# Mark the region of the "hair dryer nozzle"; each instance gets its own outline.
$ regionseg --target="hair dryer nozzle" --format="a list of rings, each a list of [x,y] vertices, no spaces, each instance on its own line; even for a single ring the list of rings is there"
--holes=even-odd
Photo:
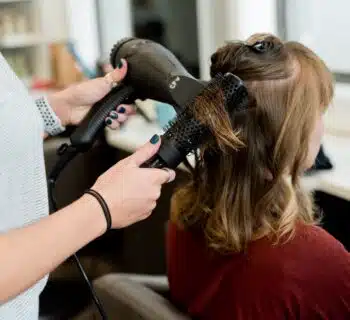
[[[122,57],[128,61],[128,72],[123,82],[125,85],[129,85],[133,87],[136,93],[138,99],[152,99],[167,103],[173,106],[178,113],[181,112],[187,102],[193,99],[205,86],[202,82],[193,77],[184,67],[171,51],[159,44],[150,40],[135,38],[123,38],[114,47],[110,55],[110,61],[113,67],[116,67]]]

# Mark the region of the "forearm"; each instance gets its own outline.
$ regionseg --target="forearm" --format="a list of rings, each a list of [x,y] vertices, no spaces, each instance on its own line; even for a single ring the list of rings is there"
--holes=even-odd
[[[53,270],[71,255],[104,232],[106,225],[102,211],[99,204],[94,198],[89,195],[85,195],[77,201],[56,213],[26,227],[14,230],[0,236],[0,254],[2,258],[0,265],[0,305],[6,301],[19,294],[29,288],[42,278]]]

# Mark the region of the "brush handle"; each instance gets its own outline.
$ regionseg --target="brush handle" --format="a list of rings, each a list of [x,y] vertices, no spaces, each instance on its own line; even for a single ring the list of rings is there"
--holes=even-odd
[[[112,90],[103,98],[99,101],[94,104],[77,129],[73,133],[70,138],[71,142],[71,145],[81,152],[87,151],[93,144],[100,134],[102,133],[105,126],[105,120],[111,111],[115,109],[115,107],[127,101],[133,93],[134,91],[132,87],[122,85],[117,87]]]
[[[186,155],[181,153],[175,146],[173,141],[165,138],[161,143],[161,145],[157,153],[147,161],[140,166],[143,168],[165,168],[174,169],[185,159]]]
[[[151,158],[140,166],[142,168],[159,168],[159,169],[167,167],[166,163],[165,162],[157,154]]]

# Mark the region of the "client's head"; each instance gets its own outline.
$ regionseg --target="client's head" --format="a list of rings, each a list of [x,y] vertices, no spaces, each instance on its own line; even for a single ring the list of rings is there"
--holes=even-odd
[[[282,42],[277,38],[268,34],[255,34],[245,42],[232,42],[218,49],[211,57],[211,76],[221,73],[232,72],[244,81],[249,93],[249,108],[245,111],[230,115],[220,115],[230,120],[232,141],[220,141],[218,137],[201,149],[199,160],[193,173],[190,183],[178,190],[174,197],[172,219],[180,226],[203,232],[209,245],[215,249],[223,252],[243,250],[249,242],[265,235],[274,237],[277,241],[292,235],[297,222],[314,223],[315,218],[310,198],[298,185],[303,172],[313,164],[319,149],[323,132],[322,115],[330,103],[333,95],[333,80],[330,72],[320,58],[309,49],[297,42]],[[221,136],[231,136],[223,133],[223,127],[213,129],[219,131]],[[237,137],[242,143],[237,143]]]

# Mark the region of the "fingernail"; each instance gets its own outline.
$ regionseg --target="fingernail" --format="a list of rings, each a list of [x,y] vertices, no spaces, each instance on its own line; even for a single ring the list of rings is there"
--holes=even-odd
[[[123,61],[121,59],[117,66],[118,69],[121,69],[123,65]]]
[[[126,109],[124,107],[120,107],[119,109],[118,107],[118,112],[123,114],[124,112],[125,114]]]
[[[175,172],[172,170],[171,169],[170,175],[169,173],[170,177],[168,182],[171,182],[175,180],[176,176]]]
[[[117,112],[113,111],[111,111],[110,114],[110,118],[115,119],[119,118],[118,117],[118,116]]]
[[[159,135],[155,134],[157,135],[155,135],[150,139],[150,143],[152,144],[156,144],[159,140]]]
[[[167,171],[169,174],[169,178],[167,182],[169,183],[170,182],[174,181],[176,176],[176,175],[175,171],[171,170],[167,168],[163,168],[163,170]]]
[[[107,125],[111,125],[112,123],[112,119],[110,118],[106,118],[105,122]]]

